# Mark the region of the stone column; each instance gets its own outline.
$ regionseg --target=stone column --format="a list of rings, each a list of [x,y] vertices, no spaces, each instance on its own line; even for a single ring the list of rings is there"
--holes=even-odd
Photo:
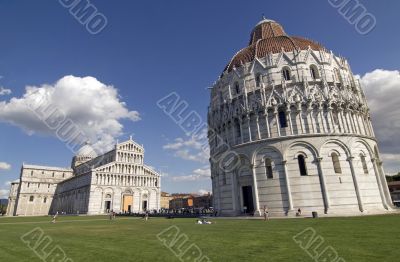
[[[383,205],[385,209],[389,209],[388,208],[386,201],[386,197],[382,185],[379,172],[377,167],[376,158],[372,158],[371,161],[372,161],[375,174],[377,182],[378,187],[380,194],[382,202]]]
[[[360,121],[361,117],[359,113],[357,111],[356,115],[357,125],[359,130],[359,134],[364,135],[364,131],[362,127],[362,121],[360,125]]]
[[[313,110],[312,108],[308,108],[307,111],[307,117],[308,117],[310,121],[309,121],[311,125],[310,132],[311,130],[313,134],[316,133],[315,127],[314,123]]]
[[[368,123],[370,127],[371,132],[371,136],[375,136],[375,135],[372,124],[370,117],[368,119]]]
[[[234,213],[235,216],[236,214],[237,208],[236,201],[237,197],[236,190],[236,175],[234,171],[232,171],[231,174],[231,182],[232,198],[232,209]]]
[[[292,197],[290,183],[289,176],[287,168],[287,161],[283,159],[282,164],[284,168],[284,172],[286,187],[287,192],[289,209],[288,211],[293,211],[294,209]]]
[[[276,109],[274,113],[275,117],[277,130],[278,136],[279,137],[281,136],[280,127],[280,125],[278,116],[278,112]]]
[[[249,115],[247,113],[246,117],[248,125],[249,143],[250,142],[254,139],[252,139],[251,124],[251,120],[250,122],[251,119]]]
[[[352,176],[354,185],[357,198],[360,211],[363,212],[364,210],[362,199],[359,187],[358,182],[357,176],[354,169],[353,161],[354,157],[349,157],[348,159],[350,166]]]
[[[265,109],[264,114],[266,123],[267,137],[268,138],[272,137],[271,136],[271,133],[270,129],[269,120],[268,111],[266,110]]]
[[[364,135],[369,135],[369,134],[366,127],[365,120],[363,113],[360,114],[361,122],[362,126]]]
[[[344,133],[346,132],[345,125],[343,121],[343,111],[341,107],[342,106],[338,106],[338,120],[341,132]]]
[[[330,202],[329,195],[326,184],[325,177],[323,173],[322,165],[321,163],[323,158],[322,157],[318,157],[317,160],[318,171],[319,173],[321,185],[322,192],[324,200],[325,208],[325,213],[327,214],[330,207]]]
[[[328,108],[328,116],[330,123],[330,133],[336,133],[337,131],[335,125],[336,125],[334,119],[332,111],[333,108],[329,105]]]
[[[288,109],[287,107],[286,116],[288,118],[289,122],[290,129],[291,135],[294,135],[293,128],[292,120],[291,116],[291,112],[290,105]]]
[[[392,200],[390,192],[388,186],[385,176],[385,173],[383,169],[383,163],[382,161],[378,161],[378,163],[377,163],[381,174],[380,177],[382,181],[382,183],[383,191],[386,196],[386,202],[392,209],[393,207],[393,200]]]
[[[321,133],[326,133],[325,121],[323,113],[323,108],[321,104],[320,104],[318,108],[318,115],[320,119],[321,123],[320,128]]]
[[[255,214],[258,213],[258,215],[261,215],[259,205],[258,185],[257,181],[257,177],[255,167],[255,165],[253,165],[251,166],[252,170],[253,184],[254,189],[254,193],[255,199],[254,197],[255,203]]]
[[[302,109],[300,105],[297,110],[297,115],[299,116],[300,130],[297,131],[301,134],[304,134],[305,133],[304,130],[302,113]]]
[[[257,140],[260,140],[261,138],[260,130],[259,121],[259,115],[257,112],[256,119],[257,133]]]

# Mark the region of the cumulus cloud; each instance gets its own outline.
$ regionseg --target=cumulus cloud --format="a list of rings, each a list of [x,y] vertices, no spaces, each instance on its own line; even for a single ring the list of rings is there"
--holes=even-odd
[[[204,163],[207,163],[209,158],[209,151],[207,141],[202,139],[203,136],[199,137],[192,136],[186,139],[182,138],[176,138],[173,143],[169,143],[163,146],[163,149],[168,150],[174,152],[174,156],[186,160]]]
[[[92,142],[94,148],[99,152],[103,152],[109,149],[115,142],[115,138],[122,135],[123,126],[120,121],[126,119],[133,121],[141,120],[138,111],[129,111],[126,104],[121,101],[117,89],[111,85],[107,85],[102,83],[93,77],[77,77],[69,75],[62,78],[54,84],[44,84],[40,86],[27,86],[22,97],[18,98],[14,97],[7,101],[0,101],[0,121],[7,122],[19,127],[26,131],[29,134],[40,134],[56,136],[56,124],[63,123],[70,120],[74,125],[87,139]]]
[[[172,177],[172,180],[177,182],[188,181],[196,181],[210,179],[211,175],[210,168],[208,167],[203,167],[205,168],[194,169],[190,175],[180,176],[176,176]]]
[[[10,170],[11,169],[11,165],[5,162],[0,162],[0,170]]]
[[[0,86],[0,96],[7,95],[11,94],[13,92],[9,89],[7,89],[5,88]]]
[[[5,189],[0,189],[0,199],[8,199],[9,194],[9,190]]]
[[[400,133],[400,108],[399,104],[400,90],[400,71],[396,70],[391,71],[381,69],[377,69],[368,73],[361,77],[361,82],[368,100],[368,103],[371,111],[373,127],[379,142],[382,158],[385,162],[385,168],[391,172],[400,171],[400,141],[399,137]]]

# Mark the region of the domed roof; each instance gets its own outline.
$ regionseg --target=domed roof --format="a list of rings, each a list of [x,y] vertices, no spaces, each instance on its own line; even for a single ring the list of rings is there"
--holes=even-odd
[[[96,152],[93,148],[89,143],[85,143],[78,151],[76,155],[76,157],[88,157],[93,158],[97,157],[97,153]]]
[[[296,50],[305,50],[310,48],[317,51],[326,49],[318,43],[311,40],[300,37],[288,36],[280,24],[270,19],[262,19],[255,27],[251,33],[250,38],[249,45],[245,48],[239,51],[231,60],[224,70],[230,72],[233,68],[238,67],[244,64],[252,61],[256,58],[261,58],[266,56],[270,53],[280,53],[281,51],[288,52]]]

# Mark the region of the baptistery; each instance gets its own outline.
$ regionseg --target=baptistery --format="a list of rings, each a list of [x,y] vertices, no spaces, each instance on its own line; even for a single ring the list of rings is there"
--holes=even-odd
[[[316,212],[323,215],[354,215],[386,212],[392,210],[392,205],[365,95],[359,82],[354,76],[346,59],[336,55],[317,42],[306,38],[288,35],[280,24],[272,20],[262,19],[251,32],[249,44],[235,54],[211,89],[211,96],[208,114],[210,157],[214,208],[222,215],[260,215],[266,210],[273,216],[291,216],[309,214]],[[234,168],[227,168],[221,162],[228,150],[236,156]]]

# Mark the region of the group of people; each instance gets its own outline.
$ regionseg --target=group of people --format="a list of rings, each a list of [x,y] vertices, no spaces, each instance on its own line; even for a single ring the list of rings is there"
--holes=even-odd
[[[264,206],[263,211],[264,220],[269,220],[269,212],[267,206]],[[302,211],[299,207],[296,213],[297,218],[298,217],[302,215]]]
[[[115,213],[112,209],[109,213],[109,219],[111,220],[115,220],[116,218],[116,211]]]
[[[198,219],[197,222],[197,224],[212,224],[212,222],[205,219],[200,219],[202,220]]]

